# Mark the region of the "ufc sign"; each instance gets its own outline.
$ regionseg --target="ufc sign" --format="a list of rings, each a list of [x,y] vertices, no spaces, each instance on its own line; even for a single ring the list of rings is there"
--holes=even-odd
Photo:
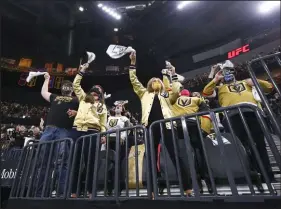
[[[249,44],[245,45],[232,51],[228,52],[228,59],[230,59],[240,55],[241,53],[245,53],[250,51],[249,46]]]

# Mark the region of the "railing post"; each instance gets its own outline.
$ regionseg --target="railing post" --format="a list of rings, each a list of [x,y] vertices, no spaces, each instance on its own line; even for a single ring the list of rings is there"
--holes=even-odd
[[[273,126],[278,136],[281,136],[281,130],[280,126],[279,126],[274,113],[271,108],[269,103],[266,97],[263,92],[254,72],[251,66],[253,62],[261,61],[262,64],[268,76],[276,90],[279,94],[281,97],[280,91],[272,77],[271,78],[270,72],[264,60],[265,57],[261,57],[257,59],[255,59],[253,60],[248,63],[248,68],[249,74],[253,82],[260,97],[262,101],[262,103],[265,107],[267,111],[269,117],[273,124]],[[276,56],[280,54],[280,52],[269,56],[265,56],[269,58],[272,56],[272,57]]]

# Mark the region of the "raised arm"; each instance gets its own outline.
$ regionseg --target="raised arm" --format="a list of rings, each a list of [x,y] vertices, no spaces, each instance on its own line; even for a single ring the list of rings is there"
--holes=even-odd
[[[42,97],[47,101],[50,102],[50,97],[51,93],[48,91],[49,85],[50,76],[49,73],[46,73],[44,76],[45,80],[42,87],[41,92]]]
[[[136,66],[135,68],[136,60],[136,56],[135,52],[132,52],[130,56],[131,62],[129,73],[130,80],[133,87],[134,92],[140,97],[138,98],[142,98],[142,97],[146,91],[146,87],[145,89],[144,87],[139,81],[136,75]]]
[[[171,83],[169,77],[168,70],[167,69],[163,69],[162,72],[163,78],[163,82],[165,90],[166,91],[170,91],[171,89],[170,85]]]
[[[76,95],[79,101],[81,101],[85,99],[86,95],[86,94],[82,88],[81,85],[81,81],[84,75],[85,71],[88,67],[90,65],[86,64],[84,65],[80,68],[79,72],[76,76],[73,82],[73,88],[74,92]]]
[[[217,85],[220,81],[221,80],[223,79],[222,71],[219,71],[215,76],[215,77],[212,81],[207,84],[203,90],[203,96],[210,96],[214,94],[215,89]]]
[[[172,105],[176,103],[177,100],[180,96],[180,92],[183,87],[181,83],[178,80],[177,75],[173,75],[172,78],[172,91],[169,96],[170,102]]]
[[[169,98],[170,102],[172,105],[175,104],[180,95],[180,91],[181,91],[183,87],[181,83],[178,81],[178,77],[175,71],[175,67],[171,65],[171,69],[170,69],[172,77],[172,90],[169,95]]]
[[[263,80],[257,79],[258,82],[265,92],[265,93],[269,93],[273,90],[273,86],[270,82]],[[251,80],[253,79],[246,79],[245,81],[249,86],[253,87],[254,85],[253,81]]]

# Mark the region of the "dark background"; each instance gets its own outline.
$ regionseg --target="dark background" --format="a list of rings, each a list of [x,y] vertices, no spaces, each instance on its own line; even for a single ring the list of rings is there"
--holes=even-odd
[[[227,54],[216,57],[196,63],[192,59],[193,55],[215,48],[239,38],[241,39],[242,45],[251,42],[251,50],[279,37],[270,37],[257,41],[251,41],[251,38],[258,34],[273,28],[280,27],[280,9],[266,15],[262,15],[257,12],[258,3],[253,1],[197,2],[180,11],[176,9],[177,2],[171,1],[102,1],[102,3],[115,8],[138,4],[146,4],[145,8],[140,10],[124,11],[120,9],[121,20],[114,19],[97,7],[98,2],[90,1],[30,1],[0,0],[0,11],[2,15],[2,57],[14,59],[29,58],[33,60],[33,67],[42,68],[46,62],[62,63],[66,67],[78,67],[80,58],[86,59],[85,51],[93,51],[96,55],[96,60],[90,65],[91,70],[102,72],[97,76],[88,76],[82,81],[82,85],[86,90],[96,83],[102,85],[107,93],[112,93],[112,98],[107,102],[112,103],[115,99],[127,99],[137,104],[132,109],[140,109],[137,99],[133,92],[127,75],[103,76],[102,71],[105,75],[105,67],[109,65],[128,66],[129,62],[128,55],[118,60],[111,60],[105,52],[110,44],[130,45],[137,50],[137,73],[140,80],[144,85],[153,76],[161,76],[161,71],[164,67],[164,61],[168,59],[175,65],[179,74],[191,70],[226,60]],[[40,89],[44,78],[38,78],[36,88],[20,87],[16,84],[20,74],[4,72],[1,77],[2,95],[2,100],[44,104],[40,94]],[[79,12],[78,6],[84,6],[85,12]],[[118,32],[112,31],[115,27],[119,28]],[[148,3],[153,3],[149,7]]]

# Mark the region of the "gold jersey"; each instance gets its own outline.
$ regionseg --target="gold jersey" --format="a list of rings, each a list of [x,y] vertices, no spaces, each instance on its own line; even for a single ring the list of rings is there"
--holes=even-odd
[[[198,112],[200,106],[203,100],[201,98],[193,97],[184,96],[180,96],[177,100],[175,104],[173,104],[173,112],[174,116],[180,116],[184,115],[191,114]]]
[[[216,86],[216,84],[213,79],[209,84],[206,85],[203,91],[203,96],[208,96],[212,95],[216,87],[218,91],[218,96],[219,104],[223,107],[225,107],[235,105],[241,103],[251,103],[259,106],[259,102],[255,100],[255,99],[252,92],[252,87],[245,81],[236,81],[236,83],[224,84],[220,86]],[[273,88],[272,84],[266,81],[261,80],[257,80],[261,86],[265,91],[266,92],[270,92]]]

